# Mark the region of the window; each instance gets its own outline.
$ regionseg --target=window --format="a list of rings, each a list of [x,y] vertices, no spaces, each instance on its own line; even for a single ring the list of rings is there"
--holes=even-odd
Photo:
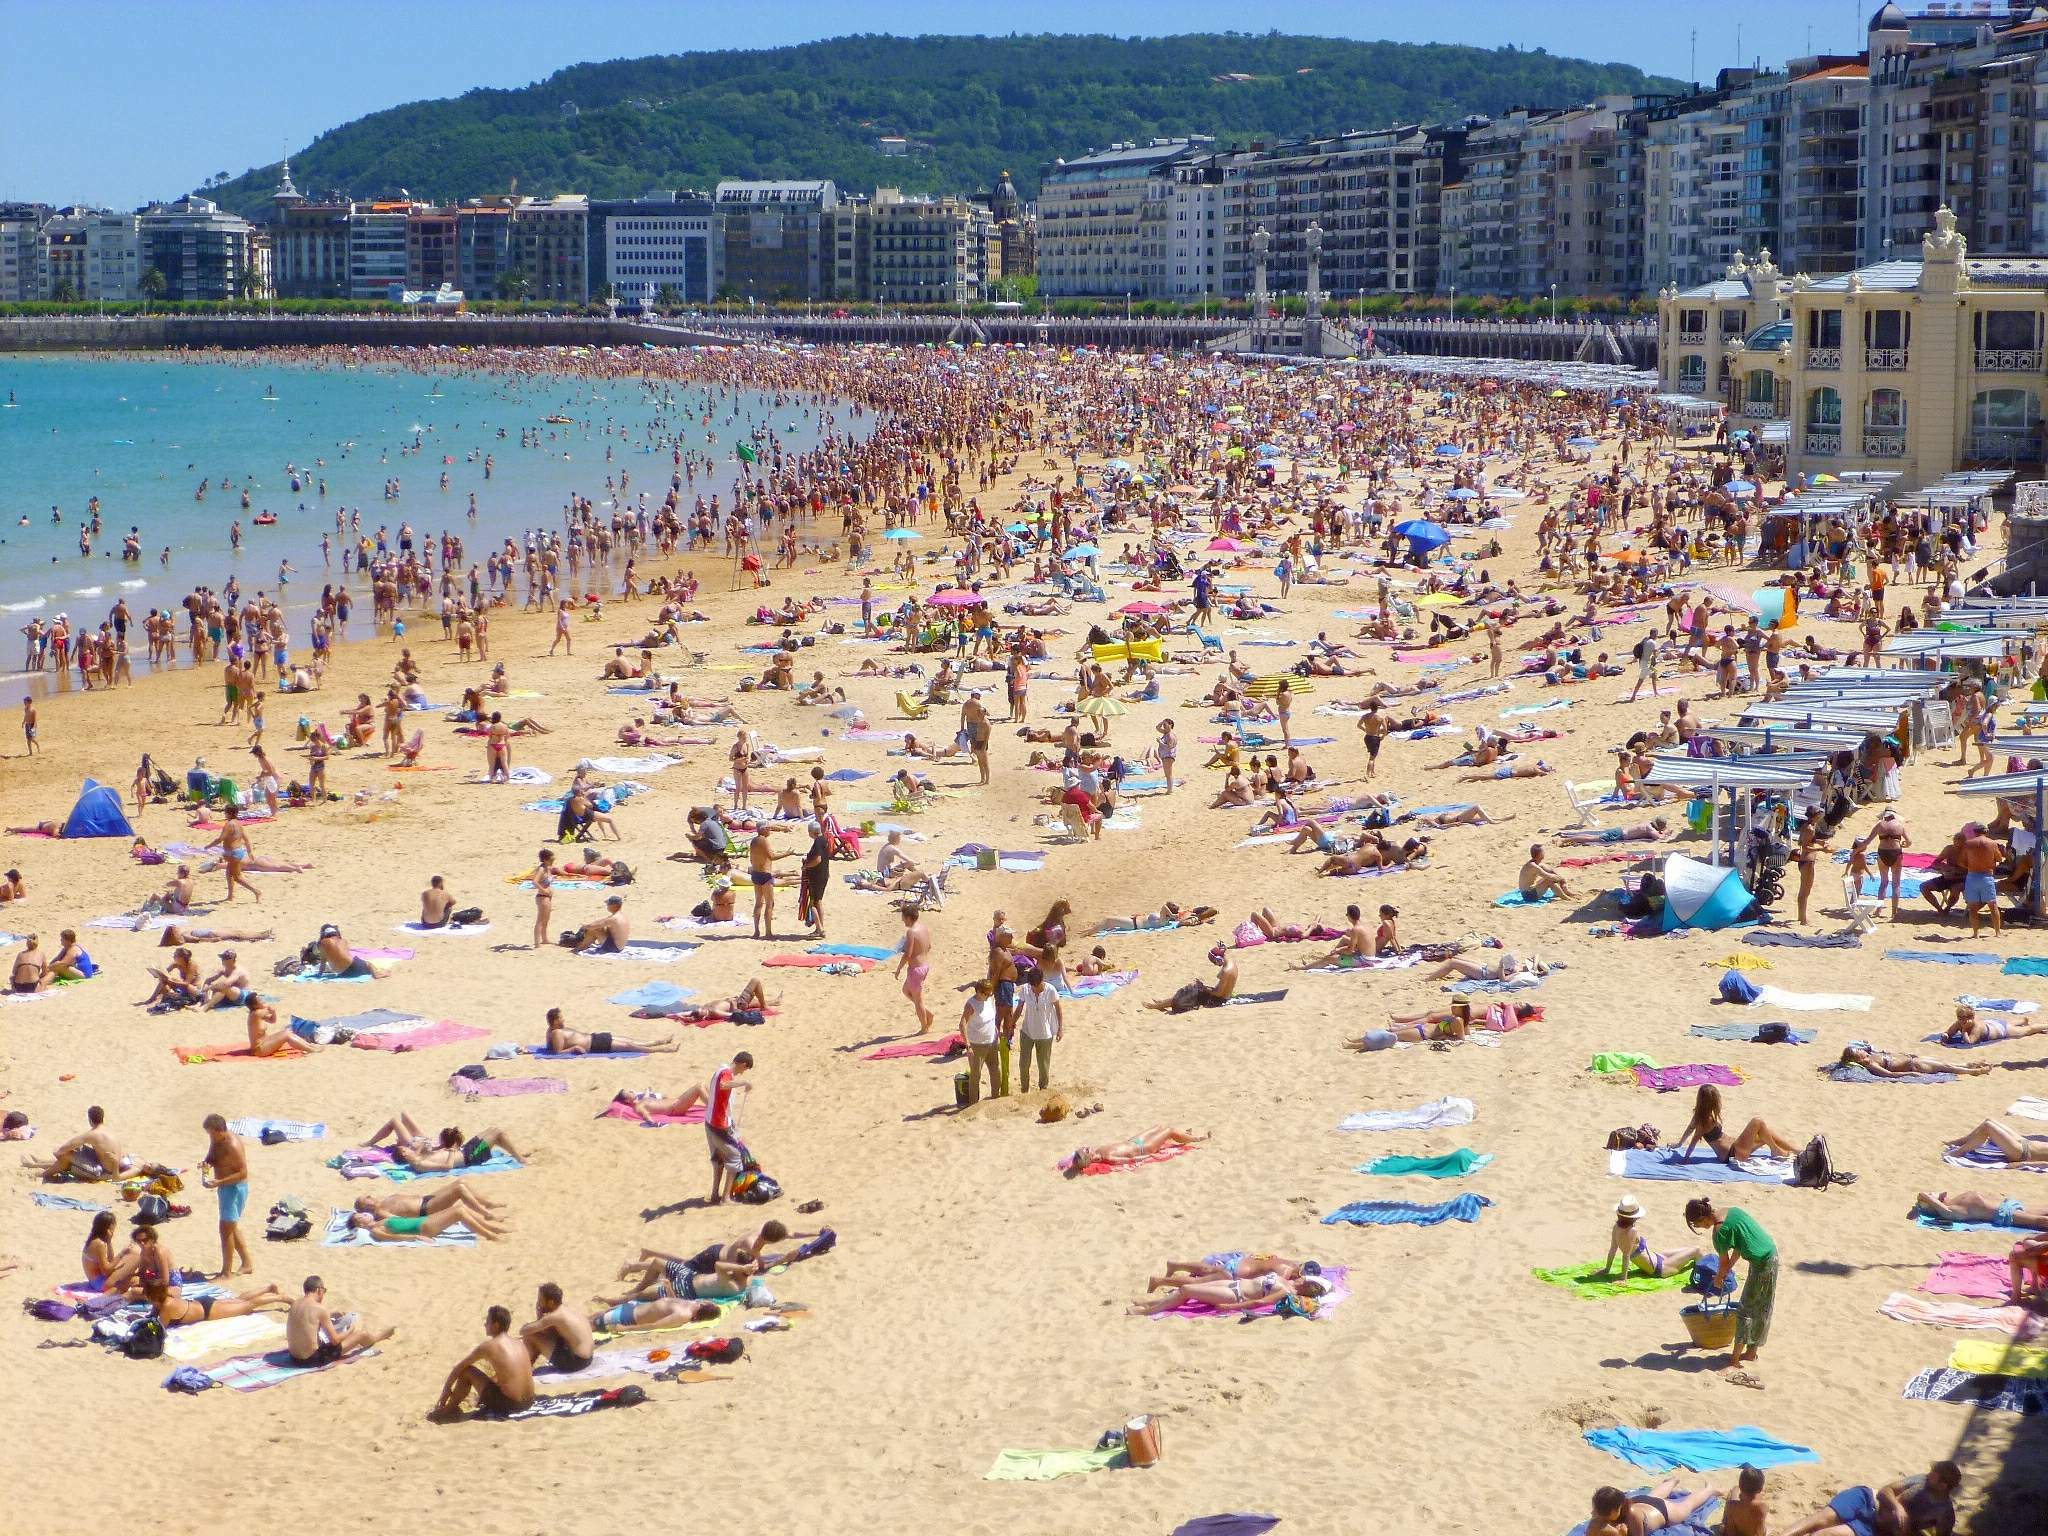
[[[1808,346],[1814,348],[1840,348],[1842,339],[1842,313],[1839,309],[1811,310],[1808,317]]]
[[[1866,345],[1876,349],[1900,349],[1907,346],[1910,329],[1908,313],[1902,310],[1876,310],[1865,313]]]
[[[1757,404],[1775,404],[1777,396],[1777,385],[1772,371],[1766,368],[1752,369],[1745,379],[1745,400]]]
[[[1875,428],[1902,428],[1905,424],[1905,401],[1901,391],[1894,388],[1880,388],[1871,393],[1866,408],[1866,425]]]
[[[1832,387],[1823,387],[1809,392],[1806,422],[1808,429],[1828,429],[1839,428],[1842,419],[1840,393]]]
[[[2033,350],[2037,345],[2037,317],[2032,311],[1993,310],[1980,312],[1976,319],[1976,344],[1982,350]]]
[[[1682,389],[1697,391],[1704,388],[1706,373],[1706,362],[1704,356],[1697,354],[1683,354],[1679,360],[1678,381]]]
[[[1979,392],[1972,401],[1971,424],[1974,431],[2024,431],[2034,429],[2040,422],[2039,398],[2030,390],[2009,388]]]

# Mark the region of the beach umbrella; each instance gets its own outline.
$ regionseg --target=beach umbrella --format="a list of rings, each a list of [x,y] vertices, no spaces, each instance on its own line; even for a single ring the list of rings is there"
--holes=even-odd
[[[918,539],[922,536],[916,531],[908,528],[895,528],[885,531],[883,537],[888,540],[913,540]]]
[[[1451,535],[1443,526],[1423,519],[1412,519],[1395,526],[1394,532],[1410,541],[1412,547],[1418,550],[1427,550],[1441,547],[1450,541]]]
[[[1468,501],[1477,499],[1478,493],[1470,487],[1456,487],[1444,493],[1449,500]]]
[[[1568,398],[1568,393],[1565,389],[1557,388],[1550,391],[1550,398]]]
[[[1004,531],[1011,534],[1018,535],[1029,534],[1031,530],[1028,524],[1021,522],[1016,522],[1006,526]]]
[[[1077,707],[1076,714],[1093,719],[1115,718],[1124,716],[1129,712],[1121,702],[1110,696],[1085,698]]]
[[[1083,543],[1071,546],[1063,552],[1061,558],[1067,560],[1086,559],[1098,557],[1100,553],[1099,547],[1092,543]]]
[[[1127,472],[1133,467],[1127,460],[1119,459],[1106,461],[1105,468],[1118,471]]]
[[[1258,444],[1255,451],[1262,457],[1277,457],[1281,451],[1276,445],[1269,443]]]
[[[1822,473],[1812,477],[1811,484],[1815,485],[1838,484],[1838,477],[1832,474]]]
[[[1134,600],[1134,601],[1114,611],[1119,614],[1126,614],[1138,616],[1160,616],[1169,611],[1165,606],[1148,600]]]
[[[1731,480],[1724,485],[1724,489],[1732,494],[1741,495],[1753,493],[1757,486],[1752,482],[1741,480]]]
[[[1598,446],[1598,438],[1580,435],[1567,439],[1567,446],[1578,448],[1590,448]]]
[[[1437,456],[1444,457],[1454,457],[1461,456],[1465,450],[1460,445],[1452,444],[1439,444],[1434,451]]]
[[[1245,450],[1239,446],[1234,446],[1225,450],[1225,457],[1232,459],[1242,459],[1245,455]]]
[[[1211,540],[1205,547],[1210,551],[1230,553],[1246,552],[1251,547],[1226,537],[1219,537]]]
[[[963,589],[947,589],[936,592],[926,600],[928,606],[964,608],[976,606],[984,600],[979,594]]]

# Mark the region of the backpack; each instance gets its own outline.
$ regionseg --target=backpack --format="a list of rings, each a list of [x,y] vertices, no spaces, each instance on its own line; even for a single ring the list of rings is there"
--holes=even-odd
[[[1846,1184],[1855,1182],[1856,1175],[1835,1172],[1825,1135],[1815,1135],[1804,1148],[1794,1156],[1792,1184],[1796,1187],[1825,1189],[1834,1184]]]
[[[142,1224],[159,1225],[171,1217],[171,1203],[161,1194],[151,1193],[141,1196],[137,1203],[135,1221]]]
[[[744,1353],[744,1341],[736,1337],[695,1341],[686,1346],[684,1353],[688,1359],[725,1364],[736,1362]]]
[[[138,1321],[121,1346],[123,1354],[129,1359],[146,1360],[161,1358],[164,1352],[165,1332],[162,1322],[153,1316]]]
[[[23,1300],[23,1307],[26,1314],[39,1320],[55,1322],[66,1322],[77,1316],[79,1309],[75,1306],[49,1297]]]
[[[1656,1127],[1645,1124],[1637,1127],[1623,1126],[1609,1133],[1605,1145],[1607,1150],[1655,1149],[1659,1144],[1662,1136]]]
[[[457,927],[479,924],[485,921],[483,910],[479,907],[469,907],[453,913],[449,919],[450,926]]]

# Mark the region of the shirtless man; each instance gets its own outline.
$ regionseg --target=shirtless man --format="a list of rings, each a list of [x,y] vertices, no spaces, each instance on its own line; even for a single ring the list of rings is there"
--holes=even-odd
[[[239,963],[236,949],[223,949],[218,953],[219,968],[202,982],[204,1007],[210,1008],[243,1003],[251,998],[251,979]]]
[[[224,822],[219,836],[206,847],[220,849],[227,887],[227,901],[232,902],[237,885],[248,891],[260,903],[262,894],[246,878],[242,870],[252,851],[247,834],[240,821],[239,808],[230,803],[223,812]]]
[[[531,1357],[522,1339],[512,1333],[512,1317],[507,1308],[497,1304],[488,1309],[485,1320],[486,1338],[459,1361],[450,1372],[431,1416],[452,1417],[459,1414],[474,1393],[480,1413],[505,1416],[531,1406],[535,1395]]]
[[[606,899],[607,915],[579,928],[566,947],[579,951],[592,950],[602,953],[617,953],[627,948],[630,936],[630,922],[623,913],[623,898],[615,895]]]
[[[795,1250],[773,1255],[767,1251],[769,1244],[794,1239],[799,1241],[820,1237],[823,1233],[790,1232],[781,1221],[769,1220],[752,1236],[710,1246],[690,1258],[642,1247],[638,1259],[622,1266],[617,1279],[636,1282],[617,1301],[657,1299],[663,1295],[688,1299],[696,1289],[691,1277],[715,1274],[721,1265],[747,1266],[749,1274],[761,1273],[802,1256]],[[615,1305],[600,1296],[600,1305]]]
[[[521,1337],[531,1361],[537,1363],[545,1356],[552,1371],[561,1374],[572,1374],[587,1369],[592,1362],[596,1347],[590,1320],[563,1307],[563,1292],[557,1282],[542,1283],[537,1292],[535,1319],[521,1328]]]
[[[316,1274],[305,1278],[301,1297],[291,1305],[286,1318],[287,1349],[293,1361],[304,1366],[321,1367],[369,1349],[395,1335],[395,1326],[379,1331],[368,1330],[353,1318],[328,1312],[324,1280]]]
[[[367,977],[381,981],[385,973],[367,958],[356,955],[335,923],[322,925],[316,943],[319,974],[326,977]]]
[[[99,1105],[92,1105],[87,1110],[88,1130],[62,1143],[48,1159],[24,1155],[22,1166],[41,1171],[45,1181],[53,1182],[63,1180],[95,1182],[116,1177],[123,1171],[122,1155],[118,1145],[104,1128],[105,1112]]]
[[[903,979],[902,993],[911,1004],[919,1023],[918,1034],[923,1035],[931,1030],[935,1016],[924,1000],[924,989],[931,967],[932,935],[923,919],[921,905],[915,902],[905,902],[898,908],[906,927],[896,974]]]
[[[2003,858],[2002,847],[1985,832],[1981,824],[1973,822],[1966,827],[1956,856],[1964,877],[1963,902],[1972,937],[1979,933],[1980,912],[1988,912],[1993,933],[2002,933],[2002,920],[1998,902],[1996,872]],[[1895,892],[1893,902],[1894,917],[1896,913],[1897,897]]]
[[[1529,857],[1518,873],[1517,884],[1519,892],[1525,903],[1532,903],[1546,899],[1552,894],[1565,899],[1575,899],[1563,877],[1544,861],[1545,850],[1541,844],[1533,844],[1529,850]]]
[[[1198,1008],[1219,1006],[1225,1003],[1234,995],[1239,978],[1238,966],[1233,952],[1219,944],[1210,950],[1209,959],[1218,966],[1218,976],[1212,984],[1197,980],[1184,985],[1169,997],[1149,1002],[1145,1006],[1152,1010],[1175,1014],[1189,1012]]]
[[[149,972],[157,981],[152,993],[135,1006],[151,1007],[167,1002],[180,1006],[197,1002],[202,994],[199,973],[190,948],[181,945],[176,948],[166,969],[150,967]]]
[[[1843,1490],[1825,1508],[1793,1527],[1786,1536],[1953,1536],[1956,1526],[1952,1498],[1961,1486],[1961,1472],[1952,1460],[1936,1461],[1926,1474],[1899,1479],[1877,1490],[1863,1485]]]
[[[548,1010],[546,1016],[546,1046],[549,1052],[559,1055],[603,1055],[619,1052],[674,1052],[679,1048],[673,1035],[650,1041],[630,1040],[607,1031],[585,1033],[566,1028],[562,1009],[555,1007]]]
[[[1361,906],[1351,903],[1345,910],[1348,926],[1339,937],[1332,949],[1322,956],[1314,957],[1292,968],[1299,969],[1324,969],[1354,964],[1374,954],[1374,937],[1364,925]],[[1271,918],[1270,909],[1263,909],[1262,914],[1255,914],[1253,919],[1264,929],[1266,925],[1262,918]]]
[[[456,1177],[416,1183],[392,1192],[357,1196],[353,1203],[354,1212],[379,1218],[398,1217],[422,1217],[452,1210],[466,1223],[471,1216],[480,1216],[487,1221],[502,1218],[503,1204],[491,1201],[466,1180]],[[420,1193],[424,1189],[431,1189],[431,1193]]]
[[[158,910],[168,915],[185,915],[189,913],[196,894],[190,865],[182,862],[177,866],[176,873],[157,902]]]
[[[1632,841],[1659,842],[1669,835],[1670,825],[1667,818],[1659,816],[1648,822],[1613,828],[1578,828],[1568,829],[1557,834],[1559,842],[1574,846],[1612,844]]]
[[[203,1125],[210,1144],[201,1164],[201,1185],[217,1193],[222,1266],[215,1278],[224,1279],[237,1272],[234,1260],[239,1256],[241,1273],[253,1273],[253,1263],[239,1225],[249,1194],[246,1150],[240,1137],[231,1131],[224,1117],[217,1113],[206,1115]]]
[[[979,773],[979,783],[984,786],[990,783],[989,745],[991,733],[990,720],[979,690],[973,690],[961,708],[959,730],[967,736],[969,747]]]
[[[436,929],[447,926],[449,916],[455,907],[457,898],[445,889],[444,877],[438,874],[430,878],[430,886],[421,893],[421,910],[419,926],[423,928]]]
[[[774,907],[774,865],[777,860],[800,857],[793,850],[777,853],[772,844],[772,827],[764,822],[758,829],[748,848],[748,871],[753,890],[753,937],[771,939]]]

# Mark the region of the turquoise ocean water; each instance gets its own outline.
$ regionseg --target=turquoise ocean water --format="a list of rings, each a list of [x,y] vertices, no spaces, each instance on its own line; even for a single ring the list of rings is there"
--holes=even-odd
[[[245,593],[276,592],[280,562],[296,567],[283,594],[293,610],[312,604],[325,581],[341,581],[339,540],[323,569],[320,538],[335,535],[335,510],[359,511],[365,534],[410,523],[421,545],[446,530],[462,538],[469,561],[528,528],[558,529],[572,492],[593,498],[602,512],[623,476],[629,505],[645,490],[653,507],[666,495],[674,444],[718,458],[708,479],[700,467],[694,491],[728,497],[739,468],[732,445],[757,426],[772,427],[788,452],[813,448],[823,435],[816,400],[774,401],[745,392],[709,401],[702,387],[568,376],[515,377],[389,366],[334,366],[258,359],[187,363],[151,356],[112,359],[0,356],[0,682],[21,675],[20,625],[61,612],[94,626],[123,595],[132,611],[173,606],[201,583],[221,591],[232,573]],[[98,495],[102,530],[89,556],[79,553],[79,534]],[[122,541],[132,526],[140,531],[142,560],[123,562]],[[541,432],[538,447],[520,448],[521,429]],[[230,549],[230,526],[241,521],[242,549]],[[255,527],[255,515],[274,512],[275,526]],[[387,500],[384,483],[396,477],[400,494]],[[484,454],[495,457],[492,479],[484,480]],[[547,425],[548,415],[572,417],[573,425]]]

